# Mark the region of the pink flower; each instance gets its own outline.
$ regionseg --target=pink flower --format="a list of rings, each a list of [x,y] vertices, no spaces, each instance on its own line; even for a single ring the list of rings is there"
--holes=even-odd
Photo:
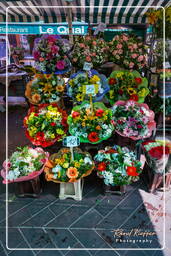
[[[128,39],[129,38],[125,35],[122,36],[123,40],[123,41],[127,41]]]
[[[115,40],[119,40],[119,36],[117,34],[115,37]]]
[[[134,53],[134,54],[131,55],[131,56],[134,60],[138,55]]]
[[[90,62],[91,61],[91,57],[89,56],[87,56],[86,59],[86,61]]]
[[[11,165],[11,163],[7,160],[8,161],[4,161],[3,166],[6,171],[8,171],[10,169]]]
[[[65,62],[62,60],[61,60],[57,62],[56,65],[57,69],[62,70],[63,70],[65,66]]]
[[[51,59],[52,57],[52,52],[50,52],[46,55],[46,59]]]
[[[137,125],[137,128],[141,129],[142,127],[143,129],[142,125]]]
[[[137,44],[133,44],[133,48],[136,49],[138,48]]]
[[[139,62],[143,60],[144,58],[143,54],[142,56],[141,54],[138,58],[138,60]]]
[[[80,48],[85,48],[85,44],[83,43],[81,43],[79,44]]]
[[[44,164],[46,161],[46,159],[41,159],[40,162]]]
[[[133,68],[134,67],[134,63],[132,62],[130,62],[129,67],[129,68]]]
[[[59,47],[55,45],[54,44],[51,48],[51,52],[55,54],[58,53],[59,49]]]
[[[92,43],[95,47],[97,45],[96,41],[93,41]]]
[[[121,50],[120,48],[118,51],[119,54],[122,54],[123,52],[122,48]]]
[[[130,130],[127,126],[123,131],[123,134],[126,136],[130,136],[131,130],[131,128]]]
[[[94,52],[93,51],[92,56],[96,56],[96,53]]]
[[[122,47],[122,44],[117,44],[116,48],[119,49],[123,48]]]
[[[85,40],[90,41],[91,39],[91,37],[90,36],[86,36]]]
[[[40,53],[38,51],[34,51],[33,55],[35,60],[38,60],[40,57]]]
[[[49,35],[47,38],[48,42],[54,43],[56,40],[56,39],[53,35]]]

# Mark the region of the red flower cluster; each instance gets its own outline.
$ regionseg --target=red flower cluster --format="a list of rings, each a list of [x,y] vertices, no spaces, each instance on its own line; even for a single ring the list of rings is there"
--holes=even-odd
[[[98,133],[94,132],[91,132],[88,136],[89,141],[93,142],[97,142],[99,140]]]
[[[110,78],[108,83],[110,84],[108,85],[113,85],[117,83],[117,80],[114,78]]]
[[[161,159],[164,154],[164,147],[165,149],[165,153],[167,156],[170,152],[168,147],[167,146],[163,147],[165,146],[158,146],[154,148],[151,148],[148,152],[150,156],[159,160],[160,159]]]
[[[130,100],[138,101],[139,98],[138,95],[134,94],[130,96]]]
[[[100,162],[102,163],[99,163],[97,168],[99,172],[100,171],[101,172],[106,170],[106,163],[104,162]]]
[[[76,111],[75,110],[72,114],[72,117],[75,118],[79,117],[80,115],[80,113]]]
[[[138,84],[141,84],[142,82],[142,78],[138,77],[139,78],[135,78],[135,82]]]
[[[102,117],[104,112],[104,110],[102,109],[97,109],[95,115],[99,117]]]

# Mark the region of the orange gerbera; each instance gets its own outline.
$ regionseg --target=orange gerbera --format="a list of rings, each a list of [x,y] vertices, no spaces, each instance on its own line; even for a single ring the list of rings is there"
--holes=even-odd
[[[38,94],[34,94],[32,97],[32,101],[36,103],[37,103],[41,100],[41,96]]]
[[[68,177],[68,178],[73,179],[78,177],[78,172],[77,168],[73,167],[69,167],[71,168],[68,168],[66,174]]]
[[[59,92],[63,92],[64,90],[64,86],[60,85],[58,85],[57,87],[56,85],[56,90]]]
[[[51,84],[50,83],[46,83],[43,89],[43,90],[46,94],[47,91],[48,93],[52,91],[53,89]]]

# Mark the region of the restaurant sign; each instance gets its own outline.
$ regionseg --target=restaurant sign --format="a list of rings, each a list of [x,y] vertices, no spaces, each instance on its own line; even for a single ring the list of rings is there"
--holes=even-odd
[[[46,24],[39,23],[32,24],[24,23],[10,24],[9,22],[7,32],[8,30],[8,34],[48,34],[63,35],[67,35],[69,34],[69,30],[68,25],[67,23]],[[72,29],[72,30],[73,35],[83,35],[87,34],[88,27],[87,23],[75,22],[73,22]],[[0,23],[0,34],[6,34],[6,24],[2,23]]]

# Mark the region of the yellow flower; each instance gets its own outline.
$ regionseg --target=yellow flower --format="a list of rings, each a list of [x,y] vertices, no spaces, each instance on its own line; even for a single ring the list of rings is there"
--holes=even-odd
[[[51,139],[54,139],[55,137],[54,133],[53,135],[52,133],[50,136]]]
[[[61,174],[60,170],[58,173],[58,178],[60,178]]]
[[[90,82],[92,83],[96,83],[100,81],[100,79],[97,75],[93,75],[95,76],[91,77]]]
[[[74,82],[72,78],[69,82],[69,84],[72,88],[74,86]]]
[[[114,92],[115,91],[111,90],[110,89],[109,94],[110,99],[113,99],[114,97]]]
[[[46,83],[43,89],[44,92],[46,93],[46,92],[50,93],[53,89],[51,84],[50,83]]]
[[[67,162],[66,162],[61,166],[64,168],[68,168],[69,167],[69,163]]]
[[[56,129],[57,134],[62,135],[64,134],[64,131],[60,128],[58,129]]]
[[[58,85],[57,84],[56,89],[58,92],[63,92],[64,90],[64,86],[60,85]]]
[[[82,126],[85,127],[86,125],[86,123],[84,122],[82,122]]]
[[[75,162],[74,165],[77,169],[78,168],[80,167],[80,163],[79,162]]]
[[[116,74],[116,78],[121,78],[123,74],[123,72],[120,72]]]
[[[135,88],[131,88],[131,87],[127,89],[128,93],[131,95],[136,94],[136,90],[133,89]]]
[[[138,93],[138,96],[141,97],[145,97],[147,93],[147,89],[146,88],[142,88]]]
[[[77,102],[78,101],[83,101],[84,97],[83,94],[79,93],[76,95]]]

